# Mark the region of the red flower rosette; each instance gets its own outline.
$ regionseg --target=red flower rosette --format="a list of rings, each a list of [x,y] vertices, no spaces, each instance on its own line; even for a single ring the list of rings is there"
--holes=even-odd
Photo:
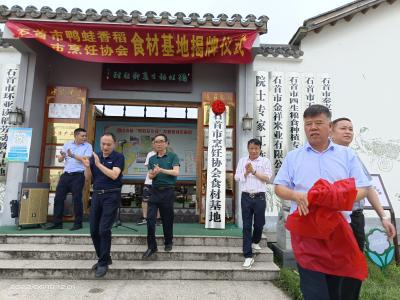
[[[215,115],[220,115],[224,113],[225,111],[225,106],[224,102],[218,99],[212,103],[212,104],[211,108]]]

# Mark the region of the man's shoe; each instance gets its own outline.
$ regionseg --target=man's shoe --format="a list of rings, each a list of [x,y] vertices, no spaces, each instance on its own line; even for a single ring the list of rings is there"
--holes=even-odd
[[[48,230],[59,229],[63,229],[63,225],[61,224],[52,224],[54,225],[47,226],[46,229]]]
[[[147,220],[148,219],[144,218],[143,219],[138,221],[137,224],[138,225],[146,225],[147,224]]]
[[[257,243],[252,243],[252,249],[254,250],[258,250],[256,251],[262,250],[262,249],[258,243],[256,244]]]
[[[245,258],[245,260],[242,266],[245,269],[250,269],[254,262],[254,260],[251,256],[250,258]]]
[[[169,245],[165,245],[165,250],[166,252],[170,252],[172,249],[172,244],[167,244]]]
[[[97,270],[98,264],[99,263],[95,263],[92,267],[91,269],[93,270]],[[110,257],[109,260],[107,262],[108,265],[111,265],[112,264],[112,260]]]
[[[96,272],[95,273],[95,277],[98,278],[102,277],[106,274],[108,270],[108,266],[97,266]]]
[[[149,249],[146,250],[142,256],[142,259],[146,259],[153,255],[153,254],[159,250],[156,249],[154,250],[149,248]]]
[[[74,226],[70,228],[70,231],[74,231],[77,230],[82,229],[82,225],[72,225]]]

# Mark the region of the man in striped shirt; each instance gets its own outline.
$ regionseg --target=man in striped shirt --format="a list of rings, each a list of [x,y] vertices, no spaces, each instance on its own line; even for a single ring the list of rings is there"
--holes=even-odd
[[[271,163],[267,158],[260,156],[261,152],[261,142],[257,139],[250,139],[247,146],[249,155],[239,160],[235,175],[235,180],[239,182],[241,187],[241,206],[243,226],[243,254],[245,258],[243,268],[250,269],[254,262],[252,250],[261,250],[259,243],[261,239],[263,228],[265,224],[265,220],[266,198],[265,194],[267,186],[266,185],[270,180],[272,174]],[[253,223],[254,216],[254,225]]]

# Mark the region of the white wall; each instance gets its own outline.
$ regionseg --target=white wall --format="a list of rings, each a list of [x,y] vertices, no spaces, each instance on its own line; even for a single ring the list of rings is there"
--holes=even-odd
[[[333,118],[345,116],[352,119],[355,127],[355,132],[359,133],[362,127],[368,128],[362,137],[366,145],[371,147],[365,152],[358,150],[359,155],[371,173],[379,173],[382,177],[391,201],[398,217],[400,217],[400,186],[398,182],[400,171],[400,136],[398,122],[400,96],[398,91],[399,83],[400,57],[398,53],[400,41],[400,2],[396,1],[391,5],[385,2],[376,9],[371,9],[365,14],[358,13],[349,23],[342,19],[334,26],[326,25],[319,34],[311,32],[304,38],[301,45],[304,55],[301,60],[291,59],[268,58],[258,55],[254,62],[254,70],[308,73],[320,74],[330,73],[333,84]],[[250,75],[249,84],[254,79]]]

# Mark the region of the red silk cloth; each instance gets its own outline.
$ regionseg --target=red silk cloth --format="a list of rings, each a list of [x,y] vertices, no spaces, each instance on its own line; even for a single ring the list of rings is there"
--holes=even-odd
[[[319,179],[308,192],[309,212],[306,216],[300,216],[297,209],[293,214],[289,215],[286,224],[286,228],[290,231],[293,251],[297,262],[303,268],[332,275],[349,277],[363,280],[368,277],[368,271],[366,259],[362,252],[360,251],[352,230],[340,211],[351,211],[357,194],[354,178],[337,181],[332,184],[325,180]]]
[[[60,54],[69,58],[85,61],[107,63],[150,63],[173,64],[211,63],[249,64],[254,59],[251,52],[253,43],[258,35],[257,30],[233,29],[197,28],[185,27],[149,26],[110,24],[104,24],[60,22],[26,21],[12,21],[7,21],[6,25],[16,38],[27,39],[35,39],[49,47]]]

